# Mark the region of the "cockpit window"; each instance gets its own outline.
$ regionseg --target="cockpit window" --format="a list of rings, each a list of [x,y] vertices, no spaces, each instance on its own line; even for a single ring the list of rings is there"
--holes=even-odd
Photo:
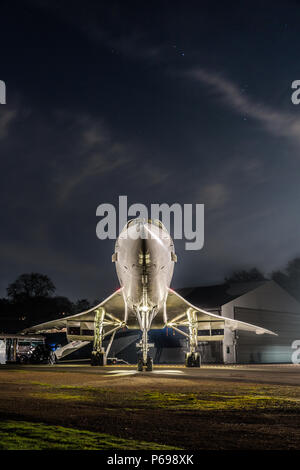
[[[127,228],[132,225],[133,225],[133,224],[136,220],[137,219],[132,219],[128,221],[126,227]]]

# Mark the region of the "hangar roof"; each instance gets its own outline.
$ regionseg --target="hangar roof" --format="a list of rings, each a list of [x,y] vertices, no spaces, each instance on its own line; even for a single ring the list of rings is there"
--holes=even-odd
[[[215,285],[182,288],[176,290],[179,294],[195,305],[201,305],[202,308],[211,309],[218,309],[223,305],[260,286],[271,281],[250,281],[248,282],[242,282],[226,283]]]

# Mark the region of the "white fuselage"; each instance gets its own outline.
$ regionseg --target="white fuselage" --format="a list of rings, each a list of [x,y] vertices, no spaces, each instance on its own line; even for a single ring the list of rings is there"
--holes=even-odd
[[[146,310],[153,319],[157,312],[164,307],[173,273],[175,256],[173,241],[166,229],[157,221],[146,221],[142,219],[136,219],[129,221],[119,236],[116,243],[115,252],[116,269],[120,284],[123,289],[124,300],[130,310],[136,313]]]

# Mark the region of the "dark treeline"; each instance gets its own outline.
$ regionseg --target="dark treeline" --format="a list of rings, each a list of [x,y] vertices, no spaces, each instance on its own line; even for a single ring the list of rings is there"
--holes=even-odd
[[[300,302],[300,258],[294,258],[293,260],[289,261],[287,265],[283,270],[279,270],[273,271],[270,275],[266,275],[256,268],[253,268],[249,270],[238,270],[233,272],[229,277],[225,278],[225,281],[230,283],[234,282],[259,281],[269,280],[271,279],[278,283],[282,287],[286,290]]]
[[[37,273],[21,274],[16,280],[7,287],[7,297],[0,299],[0,332],[16,332],[32,325],[74,314],[79,313],[90,308],[100,302],[96,300],[91,303],[86,299],[81,299],[75,302],[70,301],[67,297],[55,295],[56,288],[51,280],[48,276]]]
[[[47,321],[82,312],[94,306],[100,302],[98,299],[90,302],[86,299],[81,299],[75,302],[70,301],[67,297],[55,295],[56,289],[53,283],[49,277],[45,275],[37,273],[21,274],[16,280],[7,287],[7,297],[0,299],[0,332],[17,332],[29,326]],[[234,271],[230,276],[225,278],[225,282],[230,283],[238,282],[261,281],[272,279],[285,289],[300,302],[300,258],[295,258],[289,262],[283,270],[274,271],[268,276],[255,267],[251,269]]]

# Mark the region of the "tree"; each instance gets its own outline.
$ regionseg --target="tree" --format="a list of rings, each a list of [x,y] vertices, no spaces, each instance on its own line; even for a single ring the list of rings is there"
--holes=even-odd
[[[8,296],[11,301],[16,302],[22,299],[32,299],[38,297],[50,297],[54,293],[56,289],[53,283],[48,276],[42,274],[36,273],[31,273],[29,274],[23,274],[18,277],[15,281],[8,286],[7,291]]]
[[[225,278],[225,281],[230,283],[231,282],[241,282],[258,281],[262,281],[266,280],[265,276],[255,267],[249,270],[237,270],[233,272],[230,276]]]
[[[275,271],[274,270],[271,274],[271,278],[282,287],[285,289],[289,290],[289,277],[283,272],[279,270]]]
[[[74,312],[76,313],[80,313],[87,310],[91,308],[91,306],[88,300],[86,299],[79,299],[74,305]]]
[[[51,315],[53,318],[57,317],[72,315],[73,313],[73,304],[67,297],[61,296],[51,297]]]
[[[295,285],[295,287],[299,287],[300,283],[300,258],[294,258],[293,260],[289,261],[286,270],[286,272],[288,276],[293,282]]]
[[[298,257],[289,261],[286,267],[283,271],[279,270],[272,272],[271,278],[275,281],[282,287],[299,300],[300,300],[300,258]]]

